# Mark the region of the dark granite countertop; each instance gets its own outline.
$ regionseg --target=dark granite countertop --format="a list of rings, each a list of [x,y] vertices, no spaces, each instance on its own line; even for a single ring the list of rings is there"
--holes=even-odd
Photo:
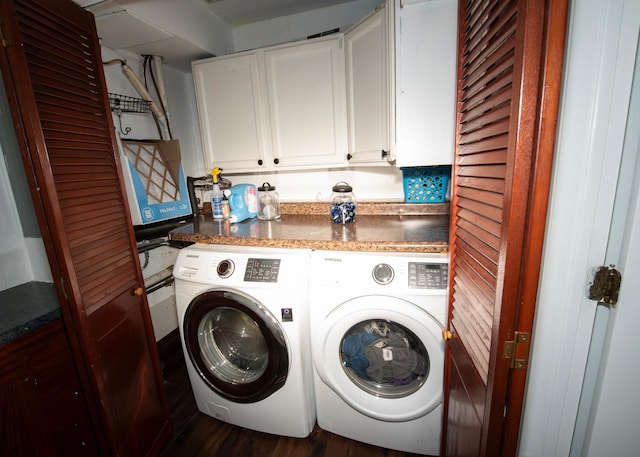
[[[49,323],[61,317],[59,304],[54,285],[50,283],[38,282],[29,282],[0,292],[0,345],[8,342]]]
[[[169,233],[170,240],[212,244],[353,251],[434,252],[448,252],[449,221],[448,205],[430,206],[434,209],[425,214],[425,205],[393,205],[389,211],[390,205],[379,205],[372,209],[359,204],[357,218],[354,223],[343,225],[331,224],[325,205],[319,206],[323,213],[319,215],[315,203],[313,208],[300,209],[300,205],[290,208],[285,206],[280,220],[272,221],[262,221],[255,218],[231,225],[227,220],[215,220],[209,215],[201,215]]]

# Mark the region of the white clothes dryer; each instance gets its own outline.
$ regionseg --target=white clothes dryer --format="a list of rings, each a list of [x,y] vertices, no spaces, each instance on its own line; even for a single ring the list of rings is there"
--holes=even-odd
[[[311,254],[310,299],[311,339],[314,368],[314,381],[318,426],[323,429],[355,440],[400,451],[438,456],[440,443],[444,354],[442,331],[446,322],[448,267],[448,255],[409,253],[402,254],[316,251]]]
[[[308,308],[308,274],[310,251],[304,250],[208,245],[194,245],[180,250],[174,269],[178,321],[189,376],[198,408],[201,412],[223,421],[253,430],[285,436],[304,437],[309,435],[315,424],[315,406],[313,397]]]

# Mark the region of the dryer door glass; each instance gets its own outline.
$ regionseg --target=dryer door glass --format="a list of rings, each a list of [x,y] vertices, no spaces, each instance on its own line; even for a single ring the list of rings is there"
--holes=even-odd
[[[237,309],[226,307],[216,308],[205,315],[198,326],[198,335],[200,350],[213,375],[228,382],[248,383],[260,378],[266,369],[269,357],[268,347],[257,323],[245,313]]]
[[[398,398],[408,396],[420,389],[429,375],[430,363],[429,355],[424,345],[414,333],[400,324],[385,320],[367,320],[359,323],[349,329],[342,339],[340,356],[343,368],[349,379],[361,389],[376,396],[387,398]]]
[[[197,373],[209,386],[223,397],[239,403],[259,402],[284,386],[288,374],[289,360],[288,350],[283,330],[278,321],[260,302],[242,292],[226,290],[210,290],[196,297],[188,306],[184,316],[183,331],[186,350]]]

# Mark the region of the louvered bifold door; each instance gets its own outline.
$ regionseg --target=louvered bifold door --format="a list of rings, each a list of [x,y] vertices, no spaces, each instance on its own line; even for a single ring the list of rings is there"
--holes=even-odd
[[[497,296],[498,266],[500,256],[508,156],[514,55],[515,49],[516,2],[496,1],[490,15],[479,8],[471,13],[471,20],[465,35],[465,51],[462,67],[464,71],[459,110],[458,146],[456,160],[456,210],[455,249],[456,275],[453,279],[454,301],[452,325],[459,330],[461,341],[473,362],[483,383],[487,383],[491,347],[492,327]]]
[[[460,6],[456,151],[453,170],[449,328],[451,338],[448,342],[445,375],[449,387],[445,404],[445,441],[443,449],[448,456],[500,456],[500,430],[505,408],[509,378],[509,360],[503,356],[505,339],[513,335],[519,305],[525,242],[531,219],[529,206],[536,159],[536,148],[543,28],[546,1],[462,0]],[[539,223],[545,224],[543,213]]]
[[[92,15],[69,0],[2,0],[2,10],[6,20],[2,30],[9,42],[6,51],[9,66],[3,65],[8,90],[15,94],[13,106],[17,129],[21,128],[27,168],[32,167],[34,179],[45,212],[41,218],[53,240],[50,255],[62,273],[60,278],[54,278],[67,299],[63,313],[67,327],[73,330],[78,340],[91,391],[95,397],[100,422],[106,431],[109,453],[131,456],[146,455],[155,444],[161,430],[167,426],[167,409],[146,298],[141,294],[142,278],[126,200],[103,72],[99,44]]]

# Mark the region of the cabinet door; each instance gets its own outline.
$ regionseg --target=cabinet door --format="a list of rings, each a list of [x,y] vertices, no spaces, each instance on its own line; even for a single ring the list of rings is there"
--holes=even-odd
[[[390,94],[387,21],[387,9],[385,5],[345,34],[348,125],[348,142],[349,164],[385,162],[391,159],[389,138],[390,128],[389,104]]]
[[[56,455],[48,432],[43,425],[44,419],[38,405],[37,397],[38,393],[33,377],[20,354],[4,354],[3,357],[8,356],[13,360],[9,361],[3,360],[0,366],[0,455],[7,456]]]
[[[396,32],[398,45],[397,52],[396,129],[396,166],[403,167],[451,164],[453,160],[456,115],[455,110],[457,35],[457,0],[408,3],[397,9],[399,28]]]
[[[259,73],[256,53],[204,60],[193,65],[193,73],[203,146],[206,166],[210,169],[216,166],[223,168],[226,172],[254,170],[267,167],[265,147],[269,145],[264,136],[267,132],[259,95]]]
[[[0,346],[0,456],[40,455],[74,457],[99,455],[94,434],[68,341],[62,323],[58,320]]]
[[[264,51],[267,92],[271,126],[273,161],[275,169],[312,167],[320,165],[331,166],[345,165],[346,151],[346,108],[344,84],[344,61],[343,38],[339,37],[299,43]]]
[[[35,377],[38,392],[39,408],[44,417],[44,427],[49,433],[58,455],[68,457],[98,455],[97,443],[76,369],[67,337],[60,321],[56,321],[26,336],[29,340],[27,350],[29,359],[28,363]]]

